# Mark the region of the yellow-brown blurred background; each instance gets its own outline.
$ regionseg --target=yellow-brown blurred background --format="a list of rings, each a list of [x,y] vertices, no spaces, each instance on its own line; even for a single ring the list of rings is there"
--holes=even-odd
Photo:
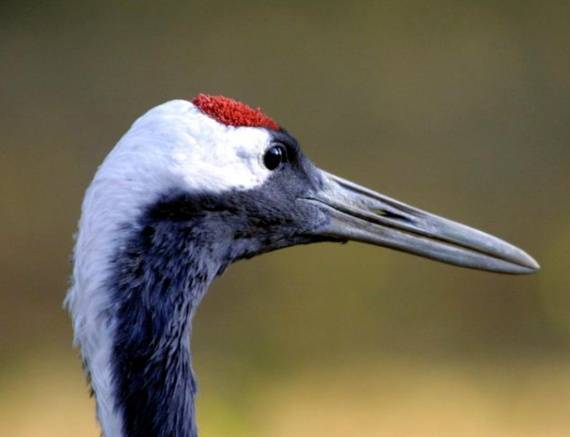
[[[190,98],[198,92],[224,94],[261,107],[297,136],[308,155],[323,167],[418,206],[495,233],[527,249],[544,267],[539,274],[527,277],[509,277],[454,268],[386,250],[354,244],[294,248],[235,265],[211,289],[195,320],[193,346],[200,387],[198,408],[201,436],[570,436],[570,9],[568,1],[230,1],[1,1],[0,8],[0,436],[98,436],[93,408],[72,341],[71,326],[62,306],[70,269],[69,258],[82,195],[100,161],[139,113],[171,98]]]

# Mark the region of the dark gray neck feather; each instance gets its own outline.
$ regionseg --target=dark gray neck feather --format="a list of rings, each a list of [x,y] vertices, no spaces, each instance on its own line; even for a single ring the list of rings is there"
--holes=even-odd
[[[196,385],[192,371],[189,338],[191,330],[191,317],[211,281],[227,262],[226,258],[212,242],[213,238],[199,220],[182,221],[158,220],[151,214],[146,214],[137,226],[124,230],[129,237],[114,259],[114,273],[110,282],[116,326],[112,356],[115,407],[123,419],[124,436],[154,436],[193,437],[197,436],[194,403]]]

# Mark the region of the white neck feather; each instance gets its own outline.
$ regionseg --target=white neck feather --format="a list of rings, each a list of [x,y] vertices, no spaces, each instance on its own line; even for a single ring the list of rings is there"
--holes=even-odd
[[[99,419],[106,437],[117,437],[122,435],[120,416],[116,413],[111,366],[111,357],[114,327],[113,310],[105,281],[109,278],[110,260],[123,240],[122,227],[135,221],[142,209],[167,190],[175,187],[189,192],[202,191],[218,192],[233,189],[246,189],[261,185],[270,174],[260,161],[263,152],[268,146],[270,137],[266,129],[224,126],[200,112],[191,102],[175,100],[156,107],[137,120],[104,161],[85,195],[75,246],[72,285],[64,302],[73,319],[75,343],[80,349],[96,398]]]

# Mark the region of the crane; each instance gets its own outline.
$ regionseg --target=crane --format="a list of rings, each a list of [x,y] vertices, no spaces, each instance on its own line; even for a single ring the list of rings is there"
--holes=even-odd
[[[72,283],[65,302],[73,321],[74,335],[96,402],[98,420],[106,437],[158,436],[197,437],[194,400],[197,388],[191,365],[190,335],[192,318],[209,285],[232,262],[286,247],[308,243],[357,241],[390,248],[465,267],[514,274],[532,273],[540,269],[536,261],[522,250],[491,235],[413,207],[317,168],[303,153],[294,137],[259,109],[225,97],[200,94],[191,100],[175,100],[159,105],[140,117],[108,154],[85,193],[74,249]]]

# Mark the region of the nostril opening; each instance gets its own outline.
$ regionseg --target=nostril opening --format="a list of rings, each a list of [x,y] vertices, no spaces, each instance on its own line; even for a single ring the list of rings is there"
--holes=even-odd
[[[372,209],[373,212],[378,215],[389,219],[402,221],[410,223],[412,223],[412,220],[405,216],[388,210],[382,209]]]

